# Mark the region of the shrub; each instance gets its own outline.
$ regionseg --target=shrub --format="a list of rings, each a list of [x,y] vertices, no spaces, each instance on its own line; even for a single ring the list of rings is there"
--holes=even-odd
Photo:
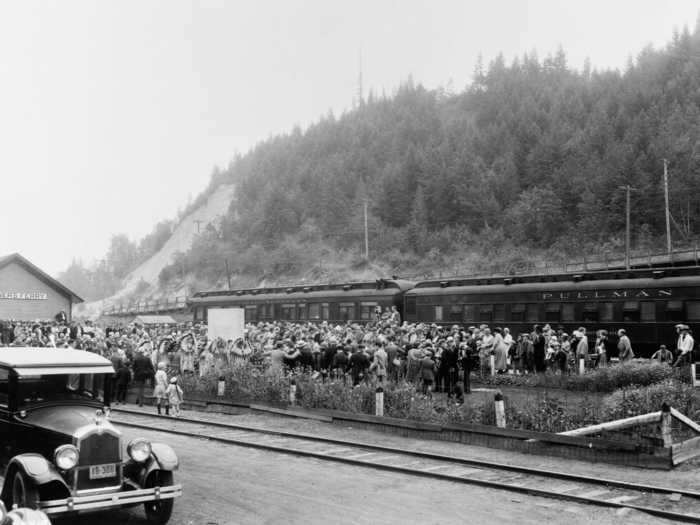
[[[658,411],[665,401],[672,407],[686,414],[693,414],[695,408],[694,397],[694,387],[677,380],[670,379],[659,383],[642,387],[632,386],[616,390],[603,401],[602,420],[607,421]]]
[[[644,359],[636,359],[620,364],[586,371],[583,375],[563,375],[548,371],[542,374],[516,375],[510,375],[484,376],[483,382],[490,385],[499,386],[521,386],[551,388],[560,388],[573,391],[598,392],[612,392],[616,389],[632,385],[644,386],[661,382],[673,378],[686,381],[687,371],[679,369],[675,369],[667,365]]]

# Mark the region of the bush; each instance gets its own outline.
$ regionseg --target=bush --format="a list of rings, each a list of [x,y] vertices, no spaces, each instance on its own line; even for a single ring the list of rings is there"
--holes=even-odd
[[[686,414],[693,414],[695,409],[694,394],[694,388],[690,385],[674,379],[670,379],[659,383],[643,387],[631,386],[617,390],[606,398],[603,403],[602,420],[607,421],[639,415],[660,410],[663,403],[667,403],[672,407]]]
[[[539,397],[536,402],[517,407],[509,406],[506,402],[506,419],[510,428],[514,428],[542,432],[558,433],[593,424],[597,422],[596,414],[590,403],[586,402],[578,404],[572,411],[571,406],[557,398],[549,396],[545,393]]]
[[[560,388],[573,391],[596,392],[612,392],[617,389],[632,385],[645,386],[661,382],[673,378],[683,381],[688,381],[687,372],[681,369],[675,369],[667,365],[644,359],[637,359],[620,364],[586,371],[583,375],[562,375],[549,371],[543,374],[511,375],[484,376],[483,383],[498,386],[521,386],[551,388]]]

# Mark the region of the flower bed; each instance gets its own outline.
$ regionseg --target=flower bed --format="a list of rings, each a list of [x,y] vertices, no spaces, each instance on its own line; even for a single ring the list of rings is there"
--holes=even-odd
[[[497,376],[494,382],[505,385],[507,380],[522,381],[521,385],[564,388],[580,392],[608,392],[616,385],[626,385],[603,398],[583,394],[584,398],[571,400],[535,390],[523,403],[505,396],[506,416],[509,428],[550,432],[560,432],[615,419],[658,410],[664,401],[690,416],[697,416],[693,388],[675,377],[678,372],[667,366],[640,361],[590,372],[583,376],[558,376],[551,374],[536,376]],[[288,400],[291,379],[295,380],[297,402],[302,408],[337,410],[360,414],[375,414],[375,383],[363,383],[355,387],[343,381],[322,381],[308,372],[289,375],[282,371],[240,360],[222,374],[226,383],[224,399],[234,402],[258,402],[284,406]],[[460,406],[442,396],[426,397],[412,383],[400,382],[384,384],[384,414],[389,417],[444,424],[451,423],[471,423],[495,425],[493,397],[484,395],[481,399],[468,396],[467,403]],[[202,378],[187,376],[181,381],[186,396],[216,397],[219,377],[213,374]],[[648,383],[631,386],[635,381]]]

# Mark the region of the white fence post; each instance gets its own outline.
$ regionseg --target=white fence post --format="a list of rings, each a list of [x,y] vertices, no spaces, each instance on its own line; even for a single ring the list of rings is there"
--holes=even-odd
[[[377,387],[375,395],[375,415],[382,417],[384,416],[384,392],[382,387]]]
[[[499,390],[495,395],[495,407],[496,423],[497,427],[502,428],[506,428],[506,421],[504,401],[502,393]]]

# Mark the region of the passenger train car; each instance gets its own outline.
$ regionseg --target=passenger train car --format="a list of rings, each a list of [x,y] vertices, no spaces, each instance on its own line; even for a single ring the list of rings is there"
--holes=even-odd
[[[508,327],[513,335],[531,331],[534,324],[549,324],[555,329],[560,326],[569,334],[580,326],[586,327],[589,337],[589,345],[592,351],[595,330],[606,329],[615,342],[617,329],[624,328],[631,340],[635,354],[648,357],[663,343],[673,350],[677,337],[674,326],[679,323],[688,324],[696,335],[700,327],[700,277],[696,268],[670,268],[651,270],[636,270],[629,272],[599,272],[575,275],[529,276],[504,278],[427,281],[419,283],[405,294],[404,319],[410,322],[453,323],[468,325],[485,324]]]
[[[587,329],[592,350],[596,330],[605,329],[609,332],[613,351],[617,329],[625,328],[637,355],[649,357],[662,342],[673,350],[676,342],[675,324],[688,324],[696,335],[700,335],[700,268],[696,267],[660,268],[566,274],[435,280],[419,282],[380,279],[372,282],[201,292],[190,298],[189,305],[194,314],[194,321],[206,321],[208,308],[244,307],[246,322],[282,320],[342,323],[371,321],[376,306],[387,307],[396,306],[405,321],[445,324],[508,326],[513,334],[532,330],[534,324],[549,324],[555,329],[561,326],[568,334],[581,325]]]
[[[187,301],[194,314],[194,322],[206,321],[208,308],[233,307],[241,307],[245,309],[245,322],[254,322],[280,320],[342,323],[347,322],[367,322],[373,319],[373,312],[378,305],[384,310],[395,305],[399,311],[403,312],[403,294],[416,284],[409,281],[380,279],[375,281],[338,284],[309,285],[278,288],[264,288],[230,291],[198,292]]]

